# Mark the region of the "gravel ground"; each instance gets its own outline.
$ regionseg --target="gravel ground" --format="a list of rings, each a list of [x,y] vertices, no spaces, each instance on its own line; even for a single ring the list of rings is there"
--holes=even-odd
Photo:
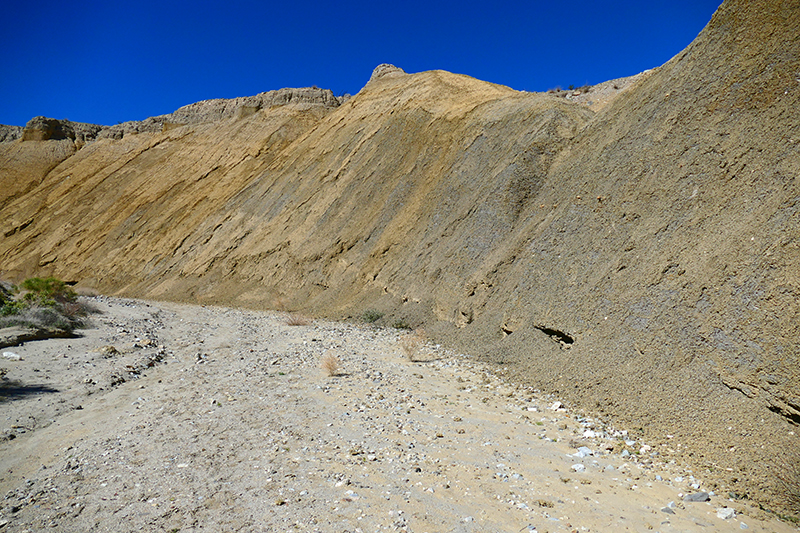
[[[420,532],[465,531],[797,531],[742,503],[711,494],[709,502],[684,502],[684,496],[709,490],[675,460],[663,464],[657,450],[629,435],[568,411],[555,399],[502,380],[485,367],[433,346],[419,345],[407,332],[320,321],[290,327],[287,315],[99,297],[93,303],[103,311],[80,338],[37,341],[3,351],[17,355],[0,360],[5,374],[1,389],[0,531],[317,531],[334,532],[411,531]],[[325,358],[338,360],[341,372],[332,376],[320,367]]]

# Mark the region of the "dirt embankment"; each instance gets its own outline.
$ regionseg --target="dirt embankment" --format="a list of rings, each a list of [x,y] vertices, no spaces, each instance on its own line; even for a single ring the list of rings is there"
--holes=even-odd
[[[638,429],[651,441],[667,443],[669,435],[691,444],[696,469],[732,490],[771,505],[780,495],[775,464],[782,453],[798,449],[800,323],[798,142],[800,138],[800,2],[728,0],[693,44],[666,64],[641,77],[601,108],[542,94],[531,94],[441,71],[376,77],[341,107],[290,103],[203,124],[97,141],[62,159],[51,141],[21,141],[0,145],[7,171],[0,178],[19,185],[3,200],[2,277],[51,274],[109,293],[261,308],[283,305],[331,317],[357,316],[370,307],[387,313],[384,321],[426,326],[431,337],[503,367],[514,379],[560,395],[569,404]],[[37,148],[47,154],[36,168],[19,163]]]

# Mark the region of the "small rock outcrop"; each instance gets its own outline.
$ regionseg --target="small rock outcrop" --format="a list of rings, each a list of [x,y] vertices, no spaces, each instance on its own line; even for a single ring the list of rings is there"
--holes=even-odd
[[[22,141],[38,141],[53,140],[74,139],[75,135],[71,126],[58,120],[41,116],[37,116],[28,121],[23,131],[22,136]]]
[[[369,82],[379,79],[384,78],[391,78],[400,76],[408,74],[404,70],[391,64],[385,63],[379,65],[374,69],[370,78]]]
[[[0,125],[0,143],[13,141],[20,138],[22,135],[23,128],[19,126],[7,125]]]
[[[68,139],[84,142],[95,140],[98,134],[104,127],[99,125],[84,123],[73,122],[68,120],[60,120],[41,116],[37,116],[30,120],[22,130],[21,137],[23,141],[63,140]]]

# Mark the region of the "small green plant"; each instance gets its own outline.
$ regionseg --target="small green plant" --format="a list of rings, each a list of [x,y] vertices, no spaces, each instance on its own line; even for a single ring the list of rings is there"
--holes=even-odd
[[[53,277],[46,278],[31,278],[27,279],[21,284],[21,288],[26,292],[22,294],[25,300],[34,304],[49,307],[54,307],[59,304],[74,303],[77,299],[77,294],[67,285],[64,282]]]
[[[24,308],[24,303],[20,301],[12,300],[6,300],[0,308],[0,316],[2,317],[14,315],[19,314]]]
[[[364,322],[369,323],[373,323],[381,319],[385,314],[381,312],[373,309],[365,310],[361,317]]]
[[[397,329],[410,330],[412,329],[410,325],[402,319],[397,319],[391,326]]]

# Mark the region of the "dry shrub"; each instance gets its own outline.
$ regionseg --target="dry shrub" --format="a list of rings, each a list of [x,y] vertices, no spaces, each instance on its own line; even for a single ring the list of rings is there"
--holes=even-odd
[[[320,367],[326,375],[330,377],[334,377],[340,375],[341,371],[341,364],[337,356],[329,349],[323,356],[320,363]]]
[[[373,309],[367,309],[362,315],[362,320],[367,323],[373,323],[381,319],[384,315],[384,313]]]
[[[275,296],[272,301],[272,309],[277,311],[284,312],[287,310],[287,300],[285,296]]]
[[[793,456],[786,454],[778,460],[777,475],[778,493],[783,497],[781,502],[792,515],[795,520],[800,519],[800,456]]]
[[[289,313],[283,323],[289,326],[306,326],[312,323],[310,319],[302,315],[294,313]]]
[[[425,356],[425,348],[426,338],[424,329],[419,329],[411,333],[407,334],[402,337],[400,341],[401,348],[408,359],[412,362],[422,361]]]

